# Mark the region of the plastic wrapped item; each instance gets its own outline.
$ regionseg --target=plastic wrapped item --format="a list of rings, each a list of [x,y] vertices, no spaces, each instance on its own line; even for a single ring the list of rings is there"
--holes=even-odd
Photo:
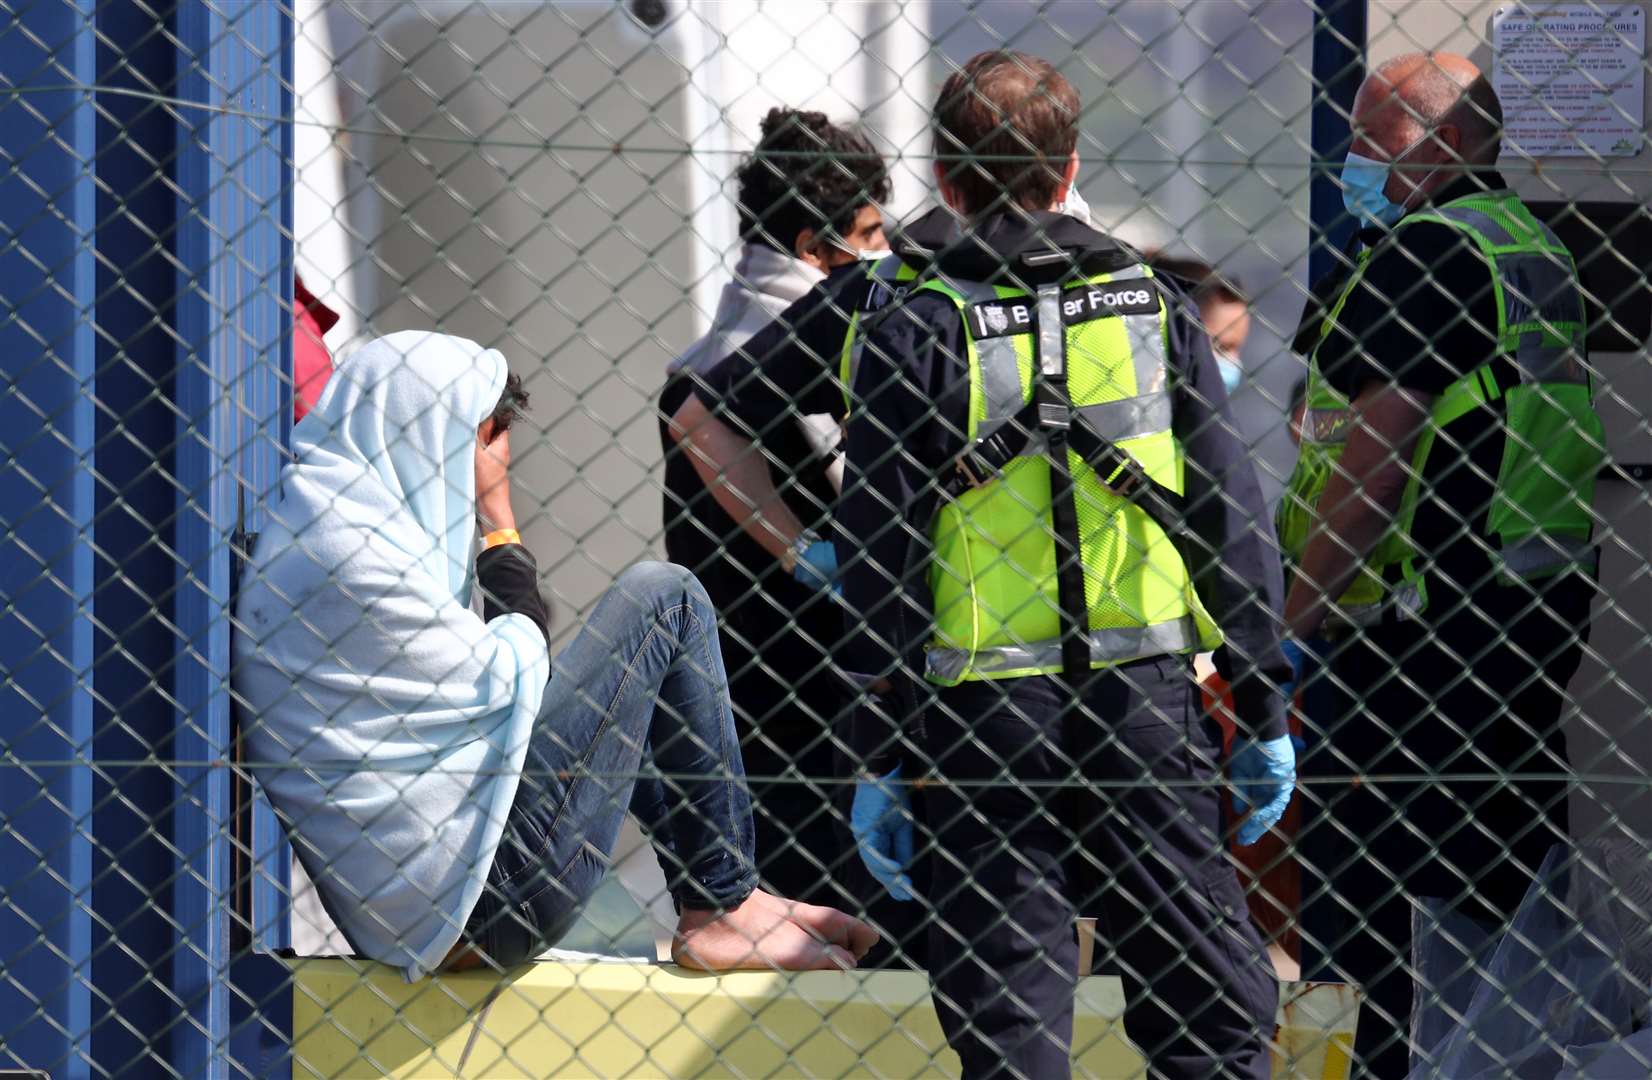
[[[1460,912],[1441,899],[1416,898],[1412,907],[1412,962],[1414,983],[1424,991],[1415,994],[1410,1021],[1413,1069],[1427,1059],[1418,1052],[1437,1048],[1454,1032],[1471,1005],[1482,978],[1501,941],[1498,924],[1480,921]]]
[[[1410,1076],[1448,1080],[1570,1080],[1583,1077],[1652,1076],[1652,1055],[1644,1029],[1648,1026],[1648,906],[1652,899],[1652,871],[1640,844],[1626,840],[1551,851],[1508,930],[1493,946],[1472,941],[1472,930],[1449,918],[1420,936],[1415,968],[1427,984],[1412,1021],[1420,1057]],[[1430,1046],[1429,1032],[1450,1032]]]
[[[1652,1074],[1652,1028],[1645,1028],[1618,1042],[1602,1047],[1568,1047],[1568,1059],[1580,1064],[1574,1069],[1568,1065],[1558,1075],[1566,1080],[1643,1080]]]

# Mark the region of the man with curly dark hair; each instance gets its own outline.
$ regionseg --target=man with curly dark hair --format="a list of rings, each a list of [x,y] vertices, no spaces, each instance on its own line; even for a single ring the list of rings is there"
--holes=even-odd
[[[774,107],[763,120],[759,144],[736,172],[743,248],[707,334],[673,362],[661,402],[661,436],[666,456],[664,514],[666,555],[697,574],[721,615],[723,652],[754,800],[759,867],[764,878],[802,895],[852,899],[843,878],[852,848],[831,807],[835,766],[829,733],[848,691],[829,669],[828,654],[842,635],[841,617],[825,588],[831,571],[808,573],[834,560],[829,514],[839,489],[842,396],[832,376],[836,353],[787,362],[784,376],[757,368],[776,343],[746,349],[751,337],[804,296],[830,296],[838,281],[865,275],[849,269],[866,250],[886,247],[880,206],[891,192],[884,162],[865,136],[814,111]],[[730,476],[755,470],[776,498],[755,508],[736,499],[717,481],[725,468]],[[696,439],[716,439],[721,466],[677,446],[685,431],[669,420],[688,405],[697,413]],[[804,535],[811,555],[796,567],[784,558]]]
[[[515,373],[508,373],[503,391],[490,417],[493,424],[493,431],[497,434],[508,432],[516,420],[527,412],[529,396],[521,376]]]
[[[749,244],[760,243],[789,255],[818,270],[826,272],[859,259],[863,250],[884,248],[882,216],[878,204],[888,199],[889,187],[885,162],[862,133],[832,123],[824,113],[775,107],[763,118],[759,145],[736,174],[742,238]]]

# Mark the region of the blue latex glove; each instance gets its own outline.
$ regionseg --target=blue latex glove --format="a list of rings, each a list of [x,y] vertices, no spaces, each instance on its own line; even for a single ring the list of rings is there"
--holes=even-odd
[[[838,573],[838,564],[835,548],[830,540],[816,540],[802,552],[792,570],[792,577],[801,584],[818,589],[830,587],[835,595],[841,596],[841,586],[834,583]]]
[[[1294,790],[1296,754],[1292,736],[1284,735],[1266,741],[1246,740],[1236,747],[1229,764],[1229,773],[1234,786],[1233,801],[1237,812],[1252,811],[1238,828],[1237,839],[1242,846],[1252,845],[1281,819]]]
[[[913,898],[911,882],[905,872],[912,860],[914,848],[914,830],[909,793],[905,785],[899,783],[901,767],[897,766],[882,777],[864,777],[856,782],[850,816],[850,825],[861,859],[874,878],[885,886],[894,900],[905,901]]]

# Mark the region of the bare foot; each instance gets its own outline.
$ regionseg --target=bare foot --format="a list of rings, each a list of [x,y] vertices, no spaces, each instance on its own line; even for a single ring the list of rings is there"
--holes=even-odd
[[[761,903],[829,943],[836,945],[851,952],[858,962],[881,939],[876,930],[861,920],[835,908],[812,905],[774,895],[759,889],[753,894]]]
[[[681,966],[711,972],[742,970],[846,970],[854,968],[856,957],[845,948],[825,940],[790,919],[762,893],[755,893],[738,907],[724,912],[685,910],[680,917],[672,948],[672,959]]]

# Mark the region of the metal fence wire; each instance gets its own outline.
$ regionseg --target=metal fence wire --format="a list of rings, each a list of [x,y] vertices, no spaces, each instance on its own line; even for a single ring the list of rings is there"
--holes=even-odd
[[[1652,1077],[1652,609],[1646,5],[1615,0],[1061,0],[543,0],[0,0],[0,456],[0,1075],[51,1077],[677,1076]]]

